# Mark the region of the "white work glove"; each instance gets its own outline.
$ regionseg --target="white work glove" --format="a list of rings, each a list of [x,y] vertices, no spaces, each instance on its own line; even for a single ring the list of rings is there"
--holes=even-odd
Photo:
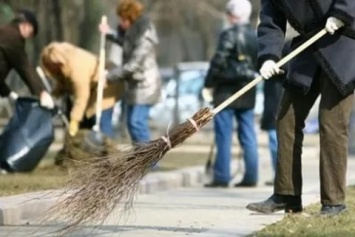
[[[55,106],[55,104],[51,96],[48,92],[44,91],[43,91],[40,96],[40,105],[45,108],[49,109],[53,109]]]
[[[213,99],[213,89],[209,88],[204,88],[202,91],[202,96],[204,100],[205,101],[209,103],[212,103]]]
[[[11,93],[10,91],[9,97],[12,101],[16,101],[18,98],[19,97],[18,94],[12,91]]]
[[[260,73],[263,78],[267,80],[274,76],[279,74],[283,74],[285,72],[279,68],[273,60],[268,60],[264,62],[260,70]]]
[[[344,26],[344,23],[340,20],[334,17],[329,17],[327,20],[326,25],[325,27],[328,33],[332,35],[336,32],[335,31],[339,30],[340,28]]]
[[[103,23],[100,23],[98,27],[99,28],[99,32],[105,34],[113,33],[111,32],[114,30],[112,30],[107,22]]]

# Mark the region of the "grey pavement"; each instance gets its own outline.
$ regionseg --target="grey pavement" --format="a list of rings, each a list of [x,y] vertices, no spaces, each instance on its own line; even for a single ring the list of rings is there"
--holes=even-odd
[[[94,225],[68,235],[73,237],[86,236],[111,237],[115,236],[124,237],[178,237],[182,236],[205,237],[227,237],[244,236],[261,229],[266,225],[273,223],[283,218],[284,214],[280,213],[269,215],[254,214],[245,209],[247,203],[266,199],[272,192],[272,187],[263,186],[263,182],[272,176],[268,158],[263,157],[261,164],[262,175],[260,185],[256,188],[204,189],[200,185],[189,188],[183,188],[139,196],[135,202],[133,212],[123,221],[119,221],[118,215],[114,214],[107,219],[103,225]],[[319,202],[318,158],[316,149],[307,149],[303,161],[304,185],[304,204]],[[32,236],[58,236],[58,234],[47,234],[61,227],[61,222],[40,224],[39,219],[33,219],[24,222],[25,226],[14,226],[0,227],[0,237],[11,236],[17,237]],[[348,182],[352,185],[355,181],[355,176],[354,172],[348,172]],[[355,169],[355,158],[350,158],[349,163],[349,171]],[[237,181],[241,176],[236,176]]]

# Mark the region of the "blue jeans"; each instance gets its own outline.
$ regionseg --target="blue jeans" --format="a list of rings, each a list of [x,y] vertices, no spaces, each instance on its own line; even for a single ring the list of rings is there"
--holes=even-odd
[[[269,144],[269,148],[271,155],[272,166],[275,173],[276,170],[277,160],[277,145],[278,147],[277,136],[276,129],[272,129],[267,131],[268,133]]]
[[[115,135],[113,133],[112,118],[113,112],[113,108],[108,108],[110,109],[103,110],[101,116],[100,124],[100,128],[101,132],[105,134],[107,136],[111,138]]]
[[[256,135],[254,128],[254,113],[253,109],[233,109],[227,108],[219,113],[214,117],[215,139],[217,146],[216,160],[214,166],[214,180],[218,182],[230,182],[231,177],[230,174],[231,153],[233,126],[233,118],[235,117],[237,121],[237,132],[239,141],[244,153],[244,159],[246,171],[242,182],[250,184],[258,183],[258,151]]]
[[[110,109],[103,110],[101,116],[100,125],[100,129],[102,133],[111,138],[113,137],[113,129],[112,122],[113,108],[108,108]],[[96,119],[95,115],[88,120],[88,122],[92,124],[90,127],[92,127],[95,123]]]
[[[134,105],[127,105],[126,109],[127,117],[127,128],[133,142],[146,142],[150,140],[150,135],[149,122],[148,124],[149,118],[149,113],[151,106],[149,105],[143,105],[138,104]]]

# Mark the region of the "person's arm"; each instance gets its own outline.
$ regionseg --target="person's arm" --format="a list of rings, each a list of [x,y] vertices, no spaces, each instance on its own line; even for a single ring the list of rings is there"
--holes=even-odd
[[[0,81],[0,96],[3,97],[8,97],[10,95],[11,91],[9,87],[7,85],[5,81]]]
[[[83,79],[86,75],[79,74],[78,75],[77,70],[74,70],[71,76],[71,78],[73,85],[73,96],[74,98],[73,102],[73,106],[70,115],[70,120],[72,121],[76,121],[78,124],[83,119],[87,106],[90,96],[90,84],[87,80],[83,80]]]
[[[351,25],[354,23],[355,15],[355,1],[353,0],[336,0],[330,11],[329,15],[336,18],[340,20],[347,26]]]
[[[117,31],[111,29],[106,35],[106,39],[117,44],[121,46],[123,45],[124,35],[125,31],[120,27],[118,27]]]
[[[227,64],[227,60],[230,55],[235,43],[234,40],[233,32],[228,31],[222,32],[218,41],[216,52],[213,57],[210,64],[210,67],[207,74],[204,87],[209,88],[213,87],[213,79],[214,75],[224,68]]]
[[[109,82],[121,80],[132,74],[138,70],[141,66],[143,62],[147,55],[153,51],[154,51],[155,44],[149,36],[150,32],[146,31],[144,35],[138,40],[134,48],[132,55],[128,61],[121,67],[117,67],[109,71],[107,78]]]
[[[285,42],[285,35],[287,24],[287,20],[285,16],[274,4],[272,0],[262,0],[261,2],[262,6],[260,14],[260,23],[258,27],[258,64],[259,69],[263,63],[269,60],[277,62],[281,58],[282,54],[283,47]]]
[[[18,50],[14,50],[8,55],[12,55],[8,58],[10,58],[11,64],[30,90],[32,94],[40,96],[43,91],[45,91],[45,88],[34,67],[30,62],[24,49],[22,50],[16,49]]]

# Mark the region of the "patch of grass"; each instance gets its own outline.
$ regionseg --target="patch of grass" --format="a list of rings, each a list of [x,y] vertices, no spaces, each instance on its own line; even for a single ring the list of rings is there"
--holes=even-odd
[[[332,217],[328,217],[320,216],[319,213],[321,206],[318,204],[308,206],[303,214],[289,215],[279,222],[268,226],[259,232],[258,232],[250,236],[255,237],[301,237],[351,237],[355,236],[355,187],[349,187],[347,191],[347,201],[348,211],[340,215]]]
[[[54,165],[54,155],[57,153],[49,153],[41,162],[36,170],[31,173],[0,175],[0,196],[6,196],[30,192],[40,191],[60,188],[64,186],[67,175],[66,171]],[[160,168],[156,171],[167,171],[193,166],[204,165],[207,159],[208,149],[206,149],[206,153],[168,153],[159,164]]]
[[[32,173],[25,173],[2,175],[0,178],[0,196],[6,196],[24,193],[28,192],[32,192],[46,190],[55,189],[63,186],[64,184],[67,173],[63,170],[53,165],[47,165],[47,159],[45,162]]]
[[[206,150],[206,154],[202,153],[168,153],[159,163],[162,169],[166,169],[170,170],[193,166],[204,165],[207,160],[208,152],[208,150]]]

